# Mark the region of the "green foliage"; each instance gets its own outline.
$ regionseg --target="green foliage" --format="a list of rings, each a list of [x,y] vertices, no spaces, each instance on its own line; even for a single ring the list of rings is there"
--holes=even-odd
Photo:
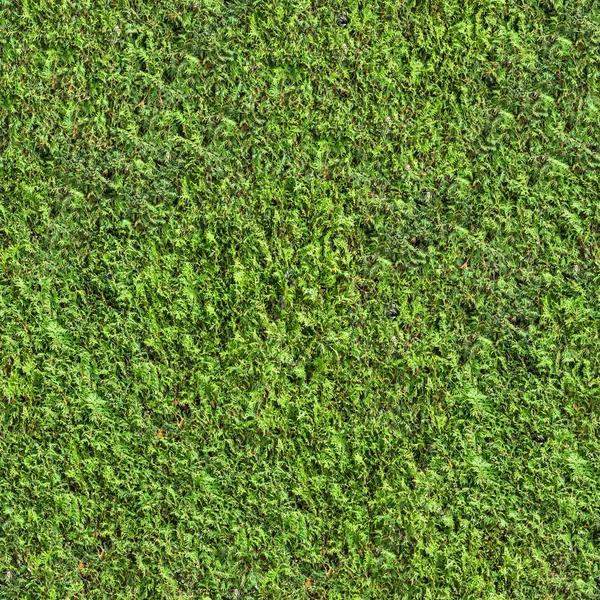
[[[598,598],[600,583],[600,128],[600,6],[587,0],[331,0],[160,0],[152,3],[135,0],[0,0],[0,598],[131,598],[493,599]]]

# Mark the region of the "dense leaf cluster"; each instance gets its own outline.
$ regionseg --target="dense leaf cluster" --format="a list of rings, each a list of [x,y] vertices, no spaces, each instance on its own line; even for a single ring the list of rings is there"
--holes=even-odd
[[[314,598],[491,599],[598,598],[600,583],[600,5],[590,0],[273,0],[72,0],[0,0],[0,598]]]

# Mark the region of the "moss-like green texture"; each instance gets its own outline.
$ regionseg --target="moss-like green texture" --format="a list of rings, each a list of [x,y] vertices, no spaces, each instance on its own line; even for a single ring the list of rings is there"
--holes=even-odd
[[[600,4],[571,0],[125,1],[0,0],[0,599],[524,599],[599,598],[600,581]]]

